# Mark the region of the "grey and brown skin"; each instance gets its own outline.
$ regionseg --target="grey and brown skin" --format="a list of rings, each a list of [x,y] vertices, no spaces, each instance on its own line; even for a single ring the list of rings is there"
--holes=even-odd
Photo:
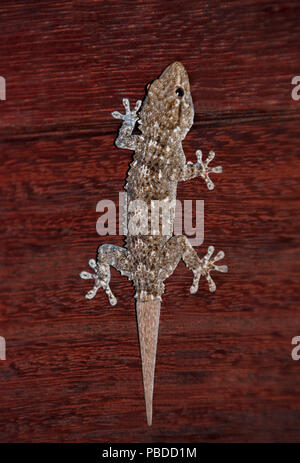
[[[81,272],[81,278],[94,280],[94,288],[85,295],[87,299],[93,298],[99,288],[103,288],[107,295],[111,305],[115,305],[117,301],[110,288],[110,266],[114,267],[133,282],[135,288],[136,306],[143,375],[147,419],[148,425],[152,425],[152,407],[154,376],[161,298],[164,291],[164,281],[173,273],[181,258],[193,274],[193,282],[189,292],[196,293],[201,275],[207,279],[210,292],[215,291],[216,287],[210,275],[211,270],[227,272],[227,266],[218,266],[214,263],[224,257],[223,250],[213,257],[214,247],[210,245],[207,254],[200,259],[185,235],[173,235],[176,195],[178,182],[202,176],[209,190],[214,189],[214,184],[209,177],[209,173],[222,173],[221,166],[211,168],[207,166],[214,157],[212,150],[204,162],[200,149],[196,153],[197,159],[195,163],[187,162],[181,144],[193,123],[194,111],[187,71],[181,63],[175,62],[165,69],[161,76],[148,86],[145,100],[137,102],[134,109],[130,110],[129,101],[124,98],[125,115],[116,111],[112,113],[113,117],[124,120],[115,143],[118,148],[134,150],[134,156],[130,166],[125,187],[127,193],[128,223],[136,224],[139,213],[135,200],[143,200],[150,210],[154,200],[163,202],[157,204],[168,204],[169,209],[167,234],[163,229],[148,218],[148,233],[143,229],[128,226],[125,247],[103,244],[98,248],[97,260],[91,259],[89,263],[95,273]],[[138,134],[133,133],[136,123],[139,130]]]

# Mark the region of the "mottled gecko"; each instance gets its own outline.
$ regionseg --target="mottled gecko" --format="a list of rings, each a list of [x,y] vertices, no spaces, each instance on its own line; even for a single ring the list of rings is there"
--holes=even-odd
[[[125,189],[127,193],[128,223],[136,221],[139,210],[136,206],[136,200],[143,200],[150,212],[153,201],[167,203],[169,207],[169,230],[167,234],[162,233],[161,223],[153,229],[150,216],[148,217],[149,233],[132,233],[129,227],[124,248],[106,243],[98,247],[97,260],[91,259],[89,263],[95,273],[81,272],[80,276],[85,279],[94,279],[94,288],[86,294],[86,298],[91,299],[95,296],[98,289],[102,287],[108,296],[111,305],[115,305],[117,301],[110,288],[110,266],[114,267],[134,283],[137,305],[138,325],[142,359],[144,384],[148,424],[152,423],[152,402],[155,359],[161,296],[164,292],[164,282],[173,272],[181,259],[193,273],[193,282],[190,290],[192,294],[197,292],[200,277],[204,276],[207,280],[211,293],[217,288],[210,275],[211,271],[227,272],[227,266],[218,266],[214,264],[225,256],[222,250],[212,258],[214,247],[210,245],[207,254],[200,259],[185,235],[173,235],[176,194],[178,182],[202,176],[209,190],[214,189],[214,184],[209,177],[209,173],[222,173],[222,166],[212,167],[207,166],[214,157],[214,152],[210,151],[207,159],[203,162],[201,150],[196,151],[197,161],[187,163],[181,143],[193,124],[194,111],[187,72],[181,63],[175,62],[166,68],[159,78],[148,85],[146,97],[143,102],[137,101],[134,109],[130,111],[129,100],[124,98],[125,115],[116,111],[112,113],[113,117],[124,120],[115,142],[117,147],[135,151],[128,174]],[[137,124],[140,133],[133,133]]]

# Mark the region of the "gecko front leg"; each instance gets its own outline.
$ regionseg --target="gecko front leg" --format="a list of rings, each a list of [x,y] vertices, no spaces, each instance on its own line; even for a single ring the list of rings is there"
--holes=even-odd
[[[136,103],[135,107],[131,112],[129,101],[128,99],[124,98],[123,103],[125,110],[125,115],[124,115],[117,111],[112,112],[112,115],[114,118],[123,120],[122,126],[119,130],[118,136],[115,142],[117,147],[127,149],[134,150],[136,146],[137,135],[132,135],[133,130],[138,119],[137,113],[140,108],[142,102],[139,99]]]
[[[126,275],[131,280],[132,274],[131,263],[128,250],[115,245],[103,244],[98,249],[97,258],[97,262],[93,259],[88,260],[90,267],[94,270],[94,274],[84,271],[80,273],[80,277],[84,279],[95,279],[94,287],[86,294],[86,298],[90,299],[94,298],[99,288],[103,288],[109,299],[110,305],[115,305],[117,301],[110,288],[110,266],[111,266],[118,270],[122,275]]]
[[[216,286],[210,275],[210,271],[219,271],[224,273],[228,271],[227,265],[219,266],[215,265],[215,262],[222,259],[225,255],[223,251],[220,251],[216,256],[212,258],[212,255],[214,251],[214,247],[210,246],[206,255],[201,260],[185,235],[175,235],[169,239],[162,249],[161,259],[164,263],[164,267],[159,274],[159,280],[163,281],[173,273],[181,258],[187,267],[192,271],[194,276],[192,285],[190,289],[191,294],[197,293],[199,282],[201,275],[205,277],[208,283],[210,292],[214,292],[216,290]]]
[[[222,166],[212,167],[208,167],[208,164],[214,159],[215,155],[214,151],[210,151],[208,156],[205,161],[202,161],[202,153],[201,149],[196,151],[197,162],[193,163],[189,161],[184,167],[183,173],[180,179],[182,181],[188,180],[200,176],[203,178],[206,183],[209,190],[214,189],[214,184],[209,177],[209,173],[222,173]]]

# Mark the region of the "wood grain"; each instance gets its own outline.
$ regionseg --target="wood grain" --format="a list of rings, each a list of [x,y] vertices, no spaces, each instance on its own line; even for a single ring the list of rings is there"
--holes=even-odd
[[[291,100],[291,78],[299,73],[299,47],[300,15],[298,1],[162,1],[48,1],[2,0],[0,8],[0,34],[1,74],[7,79],[7,101],[0,101],[0,181],[1,203],[0,244],[0,335],[7,339],[7,361],[0,361],[0,442],[165,442],[300,441],[300,363],[291,359],[291,338],[300,334],[299,283],[300,184],[299,147],[300,102]],[[120,110],[122,97],[127,96],[133,101],[144,96],[144,86],[174,60],[181,60],[189,72],[195,108],[195,123],[184,144],[187,160],[195,160],[195,149],[216,150],[216,164],[223,165],[223,175],[215,177],[216,189],[210,193],[198,179],[179,185],[178,199],[205,199],[205,243],[196,250],[202,257],[210,243],[225,251],[229,274],[215,274],[217,292],[210,295],[203,280],[196,295],[188,294],[192,276],[181,262],[167,283],[161,311],[155,380],[153,427],[145,424],[144,399],[133,290],[127,279],[112,271],[112,289],[119,301],[112,309],[101,292],[92,302],[83,299],[89,285],[78,277],[101,243],[123,244],[120,236],[99,237],[96,232],[96,202],[105,198],[117,201],[132,154],[112,146],[119,123],[110,117],[111,110]]]

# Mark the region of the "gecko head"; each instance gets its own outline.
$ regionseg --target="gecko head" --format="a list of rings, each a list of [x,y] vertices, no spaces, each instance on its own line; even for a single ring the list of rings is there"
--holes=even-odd
[[[162,73],[158,79],[149,84],[147,88],[148,92],[139,115],[140,128],[143,133],[156,123],[159,125],[160,130],[174,131],[180,139],[184,139],[186,135],[193,123],[194,111],[189,82],[188,75],[183,65],[179,62],[174,62],[167,67]]]

